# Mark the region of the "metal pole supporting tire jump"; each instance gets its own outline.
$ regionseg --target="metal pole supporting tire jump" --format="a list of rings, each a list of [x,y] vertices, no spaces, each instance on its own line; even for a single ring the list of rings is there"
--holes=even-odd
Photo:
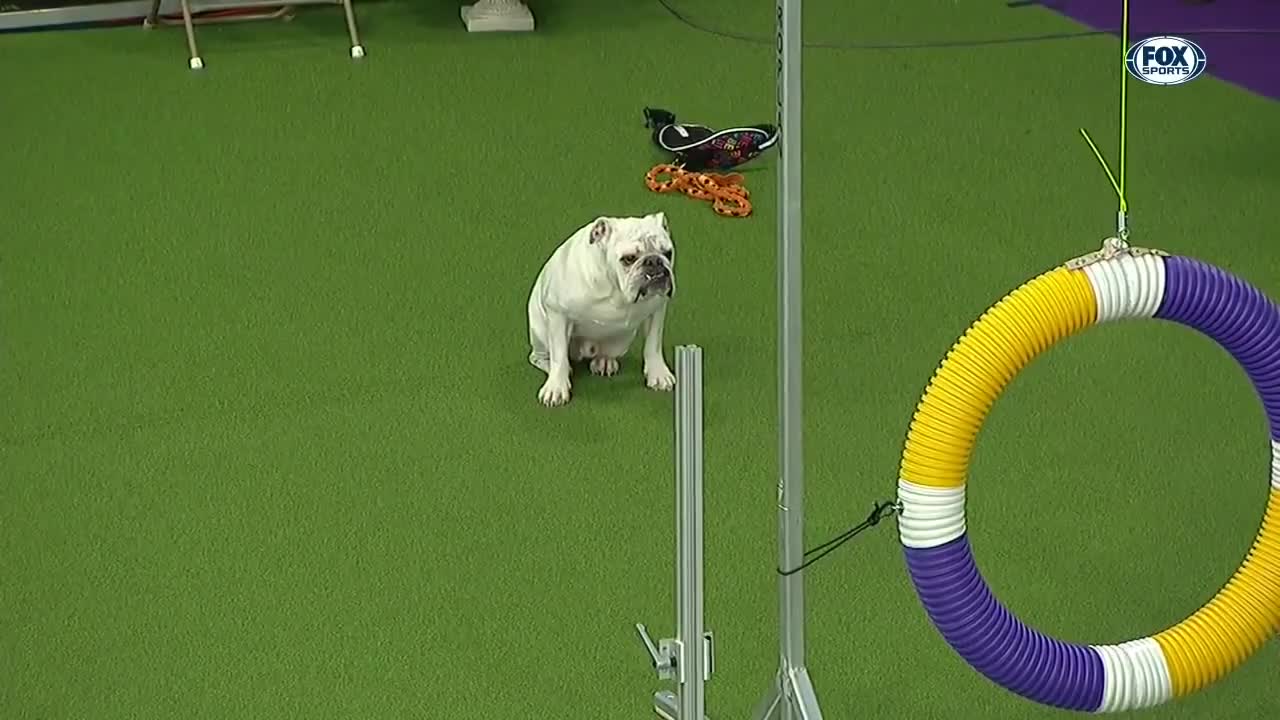
[[[777,233],[779,470],[778,489],[778,567],[788,569],[799,568],[804,560],[804,486],[802,358],[802,0],[776,0],[776,93],[778,141],[778,229]],[[753,716],[757,720],[821,720],[822,715],[806,663],[804,570],[779,576],[779,668]]]

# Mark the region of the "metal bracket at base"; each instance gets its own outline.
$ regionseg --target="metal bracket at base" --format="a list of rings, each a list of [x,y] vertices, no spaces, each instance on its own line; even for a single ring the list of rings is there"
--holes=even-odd
[[[658,691],[654,697],[654,707],[656,715],[662,720],[680,720],[679,704],[679,700],[676,694],[670,691]],[[710,720],[705,715],[703,720]]]
[[[645,625],[637,622],[635,628],[649,656],[653,667],[660,679],[682,683],[686,681],[679,659],[682,654],[682,643],[676,639],[666,638],[660,640],[655,644]],[[703,675],[704,682],[710,680],[714,670],[714,634],[708,630],[703,636],[705,665]]]
[[[682,643],[675,639],[667,638],[661,639],[655,643],[644,624],[636,623],[635,629],[643,644],[659,679],[673,681],[679,684],[686,683],[685,668],[679,661],[683,653]],[[674,691],[659,691],[654,694],[654,708],[657,715],[664,720],[680,720],[679,697]],[[714,634],[708,631],[703,634],[703,655],[705,659],[703,675],[703,681],[710,680],[714,670]]]
[[[635,628],[651,659],[651,663],[659,678],[663,680],[677,680],[677,659],[679,655],[679,643],[672,639],[661,639],[656,646],[643,623],[636,623]]]

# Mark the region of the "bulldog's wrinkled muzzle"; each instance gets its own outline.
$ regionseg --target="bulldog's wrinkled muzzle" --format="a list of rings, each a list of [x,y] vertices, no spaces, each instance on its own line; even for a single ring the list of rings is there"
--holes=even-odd
[[[662,257],[655,255],[651,255],[644,258],[638,271],[641,275],[641,281],[636,300],[660,294],[672,297],[674,290],[672,273]]]

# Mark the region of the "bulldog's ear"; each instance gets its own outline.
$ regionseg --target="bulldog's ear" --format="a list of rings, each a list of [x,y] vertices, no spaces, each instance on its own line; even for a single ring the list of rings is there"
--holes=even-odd
[[[589,243],[594,244],[601,242],[607,238],[611,230],[609,222],[606,218],[598,218],[591,228]]]
[[[669,230],[668,226],[667,217],[664,211],[659,211],[653,215],[660,223],[664,231]]]

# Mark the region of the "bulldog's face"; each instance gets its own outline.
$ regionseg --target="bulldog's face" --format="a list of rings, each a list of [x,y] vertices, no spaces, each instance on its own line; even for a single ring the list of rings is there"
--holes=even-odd
[[[592,227],[591,242],[600,246],[608,266],[608,271],[618,287],[633,303],[659,295],[670,297],[674,294],[674,246],[664,213],[660,212],[641,217],[619,218],[599,218]]]

